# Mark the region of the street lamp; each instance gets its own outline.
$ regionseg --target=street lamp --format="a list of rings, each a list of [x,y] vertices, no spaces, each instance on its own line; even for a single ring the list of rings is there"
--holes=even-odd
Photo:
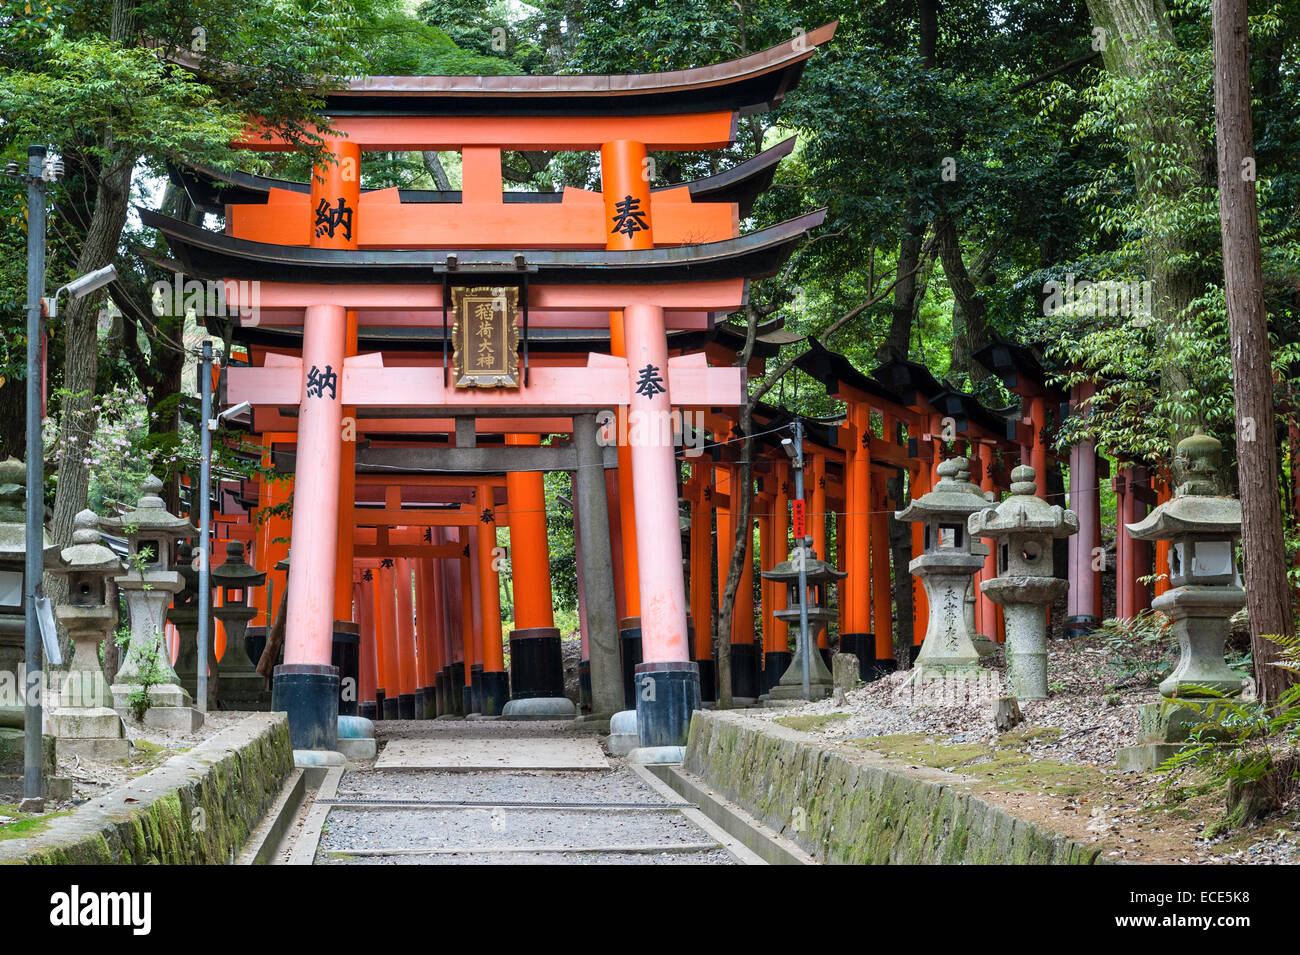
[[[42,540],[44,503],[44,483],[41,429],[41,397],[40,378],[43,308],[55,314],[58,292],[53,298],[45,299],[46,185],[62,177],[63,161],[56,157],[48,157],[45,145],[30,145],[26,173],[15,161],[6,165],[5,174],[26,183],[28,191],[28,223],[26,405],[26,541]],[[41,592],[43,557],[41,547],[27,548],[24,585],[24,649],[28,680],[39,677],[43,660],[37,605]],[[41,746],[42,703],[39,692],[25,694],[24,782],[22,809],[43,809],[42,751]],[[111,265],[81,277],[59,289],[81,299],[113,280],[117,274]]]

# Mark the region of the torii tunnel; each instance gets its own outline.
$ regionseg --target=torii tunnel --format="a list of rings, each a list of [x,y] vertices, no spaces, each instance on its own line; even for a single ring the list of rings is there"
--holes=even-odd
[[[328,161],[305,184],[191,167],[173,171],[198,208],[225,217],[222,233],[142,210],[143,221],[165,235],[173,258],[159,262],[187,278],[222,281],[235,320],[220,401],[251,404],[250,431],[285,480],[224,485],[218,505],[218,536],[244,539],[271,582],[253,595],[269,623],[283,604],[283,662],[273,670],[273,708],[288,712],[295,749],[334,749],[339,712],[395,718],[507,713],[571,715],[553,606],[543,472],[571,472],[583,664],[594,714],[636,708],[641,746],[681,745],[693,711],[717,692],[710,636],[740,493],[753,493],[762,570],[787,557],[792,483],[774,431],[792,416],[763,406],[755,487],[740,489],[733,430],[749,376],[799,336],[763,328],[748,368],[736,364],[744,338],[717,320],[745,305],[749,280],[774,275],[823,211],[741,235],[740,225],[794,143],[786,140],[725,173],[680,185],[651,188],[648,152],[717,150],[735,142],[739,117],[774,108],[836,29],[832,23],[768,50],[713,67],[635,76],[364,77],[326,96]],[[913,642],[925,634],[924,592],[891,561],[887,512],[927,488],[944,453],[966,453],[984,490],[1006,487],[1011,465],[1033,461],[1045,495],[1047,411],[1069,406],[1022,349],[997,343],[980,356],[1025,401],[1025,414],[1008,417],[938,383],[920,366],[897,360],[867,376],[841,356],[812,345],[799,364],[847,406],[841,422],[808,421],[808,508],[815,549],[849,572],[839,599],[839,647],[858,653],[865,674],[893,667],[899,594],[910,595]],[[729,627],[736,697],[758,698],[790,664],[790,636],[775,618],[785,595],[764,581],[754,607],[751,559]],[[504,192],[502,150],[587,151],[598,155],[601,191]],[[463,187],[455,193],[360,187],[368,153],[419,150],[460,152]],[[1083,533],[1071,553],[1072,621],[1099,618],[1101,592]],[[507,565],[514,618],[505,665],[499,586]],[[997,638],[998,608],[972,590],[976,627]],[[691,457],[681,445],[687,419],[710,436],[710,452]],[[265,130],[251,130],[240,146],[261,151],[289,148]],[[1077,448],[1071,478],[1085,473],[1097,456]],[[498,528],[508,530],[508,566],[498,545]]]

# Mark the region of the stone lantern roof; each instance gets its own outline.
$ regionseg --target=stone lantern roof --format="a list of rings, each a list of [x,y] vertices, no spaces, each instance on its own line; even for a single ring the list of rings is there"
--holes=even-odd
[[[21,562],[26,559],[26,508],[25,466],[24,461],[11,457],[0,462],[0,562],[5,560]],[[43,528],[42,552],[44,562],[51,567],[58,563],[58,549],[47,531]]]
[[[227,543],[227,559],[224,563],[210,571],[210,580],[214,586],[229,589],[244,589],[261,586],[265,583],[266,573],[258,571],[244,560],[244,546],[241,541],[232,540]]]
[[[1170,500],[1152,510],[1142,521],[1127,525],[1131,537],[1141,540],[1168,540],[1188,534],[1216,536],[1240,536],[1242,518],[1240,501],[1232,497],[1220,495],[1218,477],[1221,455],[1221,443],[1211,435],[1205,435],[1198,427],[1193,435],[1179,442],[1174,463],[1184,478]]]
[[[840,571],[827,562],[816,557],[815,551],[811,548],[797,548],[791,558],[777,564],[770,570],[761,572],[762,579],[785,583],[797,583],[799,577],[798,554],[803,553],[807,555],[804,561],[805,580],[809,585],[825,583],[846,578],[848,572]]]
[[[903,521],[917,521],[945,516],[968,515],[986,508],[988,503],[979,487],[970,481],[969,463],[965,457],[954,457],[941,462],[936,469],[940,479],[931,491],[920,497],[909,502],[905,508],[895,513],[896,519]]]
[[[1010,495],[1000,504],[972,514],[968,520],[969,532],[975,536],[994,539],[1024,534],[1064,538],[1076,533],[1078,529],[1077,514],[1058,505],[1050,505],[1036,494],[1035,469],[1024,465],[1013,468]]]
[[[163,485],[161,479],[150,473],[142,483],[140,500],[136,507],[127,510],[116,518],[106,517],[100,520],[101,527],[110,530],[117,530],[132,538],[161,533],[177,539],[193,536],[197,531],[190,522],[167,511],[161,495]]]
[[[107,575],[115,575],[121,573],[123,566],[121,559],[110,549],[102,543],[97,525],[99,519],[90,509],[83,509],[74,518],[74,528],[71,544],[60,552],[63,566],[50,569],[52,573],[66,575],[97,572]]]

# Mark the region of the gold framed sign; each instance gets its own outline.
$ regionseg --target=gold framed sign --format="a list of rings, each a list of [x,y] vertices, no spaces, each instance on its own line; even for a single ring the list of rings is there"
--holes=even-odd
[[[455,318],[452,330],[452,385],[457,388],[518,388],[520,384],[518,368],[518,328],[516,322],[520,289],[514,286],[493,286],[470,287],[453,286],[450,291],[452,308]]]

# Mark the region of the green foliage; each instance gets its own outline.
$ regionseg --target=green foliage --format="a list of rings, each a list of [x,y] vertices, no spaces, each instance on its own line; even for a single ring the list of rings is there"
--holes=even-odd
[[[1174,646],[1171,621],[1164,614],[1147,609],[1141,611],[1131,619],[1111,618],[1104,621],[1096,632],[1108,654],[1107,664],[1114,673],[1113,688],[1144,687],[1154,685],[1162,674],[1172,668],[1172,651]],[[1163,651],[1154,656],[1152,651]]]
[[[1165,774],[1163,785],[1170,791],[1192,788],[1203,791],[1225,787],[1240,792],[1281,772],[1287,779],[1273,780],[1275,789],[1297,778],[1294,751],[1300,740],[1300,682],[1287,687],[1272,706],[1265,706],[1257,700],[1240,700],[1207,687],[1189,688],[1199,699],[1182,697],[1165,703],[1168,709],[1187,709],[1197,712],[1204,720],[1192,728],[1186,745],[1158,768]],[[1279,660],[1274,665],[1300,676],[1300,637],[1269,635],[1262,637],[1280,648]],[[1231,821],[1238,825],[1243,819],[1237,818]]]

